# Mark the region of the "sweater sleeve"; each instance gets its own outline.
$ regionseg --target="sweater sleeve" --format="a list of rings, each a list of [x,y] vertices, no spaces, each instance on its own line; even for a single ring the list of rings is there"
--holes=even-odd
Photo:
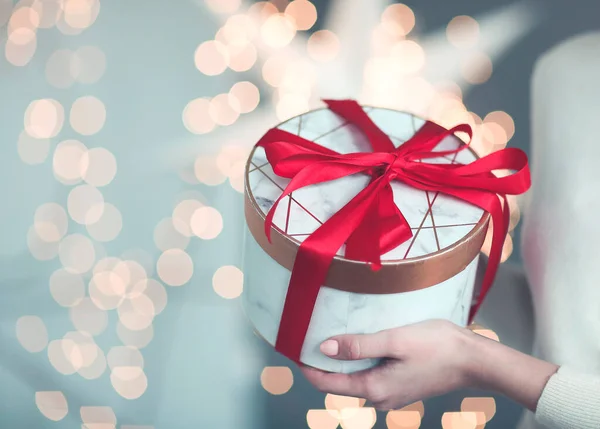
[[[549,380],[543,391],[538,403],[535,418],[538,423],[550,429],[600,429],[600,377],[583,374],[568,367],[561,367]]]

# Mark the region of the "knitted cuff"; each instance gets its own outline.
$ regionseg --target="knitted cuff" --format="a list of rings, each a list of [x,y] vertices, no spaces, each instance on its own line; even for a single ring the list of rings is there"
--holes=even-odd
[[[600,377],[583,374],[566,367],[561,367],[549,380],[543,391],[538,403],[536,413],[536,421],[550,429],[600,429]]]

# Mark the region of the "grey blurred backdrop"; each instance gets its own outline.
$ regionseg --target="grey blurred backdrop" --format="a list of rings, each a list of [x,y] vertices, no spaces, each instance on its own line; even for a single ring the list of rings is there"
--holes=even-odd
[[[212,286],[213,273],[223,265],[241,266],[242,195],[226,183],[218,186],[186,183],[179,175],[198,155],[216,153],[223,141],[233,140],[247,147],[278,120],[270,103],[272,91],[256,71],[205,77],[194,66],[194,53],[199,44],[212,38],[224,21],[200,0],[103,1],[96,21],[78,35],[65,35],[54,28],[37,30],[37,51],[26,65],[14,66],[3,55],[0,60],[0,193],[3,202],[0,218],[0,428],[80,428],[84,418],[81,407],[110,407],[117,421],[91,421],[105,426],[88,426],[96,429],[132,425],[162,428],[305,428],[308,409],[323,409],[325,395],[314,390],[289,363],[265,345],[245,322],[237,299],[227,300],[216,294]],[[47,331],[46,341],[56,340],[74,329],[68,309],[57,304],[49,291],[49,276],[61,266],[58,258],[39,260],[28,250],[27,238],[37,207],[52,201],[66,207],[70,188],[54,180],[52,153],[58,141],[78,138],[89,148],[102,146],[114,153],[118,168],[114,180],[101,190],[105,199],[120,209],[124,225],[117,239],[101,245],[106,255],[122,257],[129,249],[142,249],[151,259],[150,268],[161,254],[154,241],[156,224],[172,214],[173,207],[184,198],[194,198],[219,210],[223,220],[223,231],[213,240],[192,239],[186,249],[193,261],[193,277],[182,287],[166,287],[168,299],[165,309],[153,319],[153,340],[142,349],[147,387],[138,399],[125,399],[113,386],[110,367],[90,380],[75,374],[63,375],[50,363],[48,348],[31,353],[17,339],[17,321],[24,316],[39,316]],[[467,15],[487,23],[494,72],[484,84],[463,86],[465,106],[481,117],[496,109],[510,113],[517,129],[508,145],[529,150],[530,79],[535,61],[548,48],[570,36],[600,27],[600,5],[596,0],[528,2],[455,0],[451,1],[406,1],[416,17],[415,33],[429,55],[454,16]],[[252,81],[262,93],[259,108],[233,125],[205,135],[192,135],[182,123],[182,111],[190,100],[224,93],[238,80]],[[40,165],[27,165],[20,159],[17,146],[27,108],[33,99],[53,98],[65,107],[65,122],[59,135],[51,138],[48,158]],[[106,56],[106,72],[93,84],[76,83],[63,90],[47,83],[46,63],[56,49],[75,49],[90,45],[100,48]],[[332,22],[346,33],[349,53],[370,43],[364,40],[367,10],[379,15],[387,2],[313,0],[319,16],[310,34]],[[69,107],[76,98],[89,94],[100,98],[106,109],[106,121],[100,132],[83,137],[69,127]],[[494,396],[484,392],[460,392],[426,401],[422,428],[438,428],[444,411],[458,411],[464,396]],[[291,366],[295,378],[291,390],[283,395],[271,395],[261,385],[261,372],[265,366]],[[68,405],[68,413],[56,423],[42,414],[36,401],[36,392],[62,391]],[[503,397],[496,397],[497,412],[486,428],[514,428],[522,409]],[[117,333],[118,313],[109,310],[106,329],[94,339],[103,354],[123,342]],[[503,304],[503,291],[497,288],[483,310],[495,315]],[[322,96],[359,96],[349,77],[346,90],[343,85]],[[85,228],[71,221],[67,233],[85,233]],[[508,263],[518,266],[521,256],[517,245]],[[0,20],[2,45],[7,44],[7,25]],[[1,0],[3,13],[10,13],[14,2]],[[375,428],[385,428],[385,414],[379,413]],[[502,327],[493,326],[504,342]],[[347,61],[348,76],[356,65]],[[28,333],[39,340],[43,333]]]

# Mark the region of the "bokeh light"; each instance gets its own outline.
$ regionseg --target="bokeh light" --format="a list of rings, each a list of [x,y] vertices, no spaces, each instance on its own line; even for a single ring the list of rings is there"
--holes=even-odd
[[[184,109],[182,117],[185,127],[191,132],[195,134],[204,134],[213,130],[216,124],[209,114],[210,100],[205,98],[198,98],[189,102]]]
[[[482,427],[493,418],[496,412],[496,405],[494,397],[468,397],[464,398],[461,404],[461,411],[466,412],[472,412],[477,413],[478,418],[484,417],[483,421],[478,420],[478,427]]]
[[[495,111],[491,112],[485,116],[484,121],[486,123],[495,123],[502,127],[506,135],[507,140],[510,140],[513,136],[515,132],[515,126],[514,122],[512,118],[508,113],[501,111]]]
[[[417,429],[420,427],[422,418],[421,414],[417,411],[394,410],[387,413],[386,418],[386,424],[388,429]]]
[[[173,227],[180,233],[187,237],[191,237],[194,235],[191,229],[191,218],[195,211],[205,205],[196,199],[185,199],[176,204],[172,214]],[[160,249],[164,251],[168,249]]]
[[[101,242],[108,242],[113,240],[118,236],[122,229],[122,217],[120,211],[113,205],[109,203],[105,203],[103,207],[103,211],[101,216],[98,221],[86,225],[86,228],[90,236],[94,239]]]
[[[117,419],[115,414],[111,407],[103,406],[82,406],[80,409],[80,414],[81,420],[86,427],[87,428],[100,428],[104,429],[115,428],[117,423]]]
[[[213,186],[219,185],[225,181],[227,177],[218,167],[215,157],[209,156],[199,156],[194,163],[194,169],[195,175],[198,181],[206,185]]]
[[[296,34],[296,23],[293,18],[285,14],[276,13],[269,16],[262,25],[260,31],[263,40],[265,44],[273,48],[282,48],[288,45],[292,41]]]
[[[366,401],[365,399],[346,396],[331,394],[326,394],[324,401],[325,408],[330,411],[336,411],[340,412],[344,409],[349,408],[358,408],[363,407]]]
[[[476,328],[478,329],[473,329],[473,332],[490,339],[495,341],[499,341],[499,337],[498,336],[495,332],[490,329],[482,328]]]
[[[340,41],[336,34],[328,30],[319,30],[311,35],[307,42],[307,51],[309,56],[313,59],[320,62],[328,62],[334,60],[340,52]]]
[[[258,88],[253,83],[246,81],[242,81],[233,85],[229,92],[230,102],[229,104],[233,107],[239,108],[238,113],[249,113],[255,110],[259,103],[260,99],[260,94]]]
[[[25,132],[21,132],[18,139],[17,148],[20,159],[25,163],[31,165],[35,165],[43,163],[47,158],[50,148],[50,140],[45,138],[43,139],[34,138]]]
[[[38,207],[34,215],[34,228],[38,237],[47,242],[58,242],[65,236],[68,226],[68,217],[63,207],[56,203],[47,203]]]
[[[88,136],[98,133],[101,130],[105,123],[106,117],[106,110],[104,105],[101,100],[93,96],[84,96],[75,100],[71,108],[70,115],[70,123],[72,128],[80,134]]]
[[[239,297],[243,290],[243,274],[241,270],[234,266],[222,266],[214,273],[212,280],[213,288],[217,294],[226,299],[233,299]]]
[[[313,410],[308,410],[306,418],[309,429],[334,429],[338,428],[340,421],[339,416],[334,414],[327,410]]]
[[[88,380],[96,379],[102,376],[107,368],[106,359],[102,350],[95,344],[90,346],[95,349],[95,357],[91,363],[82,365],[77,371],[80,376]]]
[[[100,0],[63,0],[63,14],[57,25],[60,31],[67,35],[74,35],[78,34],[83,30],[88,28],[94,23],[98,16],[100,8]]]
[[[210,100],[208,111],[210,118],[216,123],[223,126],[232,125],[239,117],[240,106],[235,103],[235,99],[230,98],[228,94],[224,93],[216,96]]]
[[[271,366],[263,368],[260,379],[262,387],[268,392],[274,395],[279,395],[287,393],[291,388],[293,384],[293,374],[290,368],[285,366]]]
[[[61,421],[68,413],[68,404],[66,398],[62,392],[58,391],[39,391],[35,393],[35,402],[37,407],[41,414],[48,419],[54,421]]]
[[[461,72],[464,78],[468,83],[475,84],[481,84],[487,81],[491,77],[493,69],[492,63],[489,57],[485,54],[481,52],[475,52],[470,54],[461,61]]]
[[[248,148],[235,144],[226,144],[221,149],[216,159],[216,164],[221,173],[228,177],[231,185],[238,192],[243,193],[245,168],[249,152]]]
[[[64,307],[71,307],[77,305],[85,297],[85,285],[81,275],[69,272],[63,268],[60,268],[52,273],[49,280],[50,291],[53,298],[58,304]]]
[[[40,139],[51,138],[55,137],[61,131],[64,121],[64,110],[61,104],[55,100],[51,99],[41,99],[33,101],[29,104],[25,112],[24,119],[24,129],[31,137]]]
[[[133,286],[133,289],[142,293],[150,299],[153,305],[154,315],[158,315],[163,311],[166,306],[168,297],[167,292],[164,286],[158,281],[154,279],[148,278],[140,281]]]
[[[108,185],[115,177],[117,170],[116,160],[113,154],[107,149],[101,147],[97,147],[84,152],[81,157],[80,163],[81,175],[84,181],[89,184],[96,187],[100,187]]]
[[[137,294],[126,299],[118,306],[117,310],[120,322],[127,328],[135,331],[144,329],[151,325],[156,314],[152,300],[146,294]]]
[[[194,59],[196,67],[203,74],[210,76],[215,76],[224,72],[227,68],[229,64],[229,53],[227,47],[221,42],[214,40],[210,40],[199,45],[195,52]]]
[[[293,18],[297,30],[305,31],[311,29],[317,21],[317,10],[313,3],[307,0],[294,0],[288,4],[285,10],[285,14]]]
[[[39,28],[45,28],[43,29],[51,28],[55,26],[62,13],[63,5],[61,0],[33,0],[31,6],[39,15],[40,20],[39,23]]]
[[[70,375],[76,373],[79,368],[83,365],[83,357],[80,349],[72,339],[58,339],[49,342],[47,351],[49,360],[52,366],[60,373],[64,375]]]
[[[249,70],[253,67],[257,60],[258,55],[255,47],[252,43],[246,42],[234,42],[227,45],[227,49],[229,56],[229,62],[228,64],[229,68],[237,72],[243,72]]]
[[[390,34],[400,37],[406,36],[407,34],[411,32],[415,25],[415,16],[411,8],[404,4],[399,3],[397,4],[392,4],[385,9],[382,15],[382,23]]]
[[[287,55],[281,54],[277,55],[273,55],[267,58],[263,65],[262,70],[262,76],[265,82],[274,87],[278,87],[282,80],[286,70],[289,66],[290,62],[290,58]]]
[[[442,416],[441,423],[443,429],[476,429],[478,426],[478,422],[482,420],[482,416],[478,413],[470,412],[445,412]]]
[[[224,26],[216,34],[215,39],[224,44],[239,44],[248,43],[252,41],[258,33],[257,23],[251,17],[246,14],[238,14],[228,17]]]
[[[89,283],[89,296],[93,303],[99,308],[103,310],[111,310],[116,308],[123,302],[125,291],[127,287],[127,281],[118,274],[112,271],[108,270],[95,273]]]
[[[53,170],[55,178],[60,182],[66,185],[71,185],[79,183],[82,180],[82,160],[88,149],[84,144],[76,140],[66,140],[57,144],[53,156]]]
[[[134,366],[126,366],[124,367],[115,367],[111,372],[110,378],[112,386],[119,395],[127,399],[133,400],[142,396],[148,387],[148,380],[142,368]]]
[[[371,429],[375,425],[377,418],[376,410],[371,407],[367,408],[346,408],[340,411],[340,426],[344,429]]]
[[[256,21],[263,22],[269,18],[270,16],[278,13],[278,9],[272,2],[268,1],[260,1],[251,5],[248,9],[248,14],[252,19]]]
[[[5,47],[5,59],[11,64],[18,67],[23,67],[29,63],[33,57],[37,48],[37,38],[35,32],[26,28],[22,28],[15,30],[7,40]],[[24,44],[15,42],[15,39],[20,40],[30,40]]]
[[[218,210],[212,207],[204,206],[195,210],[190,220],[190,225],[192,233],[201,239],[208,240],[216,238],[221,232],[223,228],[223,220],[221,215]]]
[[[57,242],[48,242],[43,240],[38,236],[34,226],[29,228],[27,235],[27,242],[28,248],[33,257],[38,260],[43,261],[50,260],[54,258],[58,255],[59,243]]]
[[[98,189],[90,185],[79,185],[71,190],[67,198],[67,205],[68,213],[74,221],[82,225],[92,224],[99,221],[104,211],[104,198]]]
[[[161,280],[168,285],[173,286],[181,286],[188,282],[191,278],[193,273],[193,263],[191,258],[187,253],[180,249],[171,249],[162,253],[157,262],[156,267],[156,271]]]
[[[476,45],[478,41],[480,31],[478,22],[473,18],[469,16],[457,16],[450,21],[446,29],[446,34],[449,42],[456,47],[461,48],[470,48]]]
[[[48,343],[48,333],[45,325],[42,319],[37,316],[27,315],[29,316],[23,316],[18,319],[16,323],[16,335],[17,339],[23,348],[29,352],[36,353],[45,349]]]
[[[99,335],[107,328],[108,318],[106,311],[97,307],[89,297],[84,297],[77,305],[70,307],[69,313],[71,321],[76,329],[89,333],[91,335]]]
[[[79,274],[85,273],[91,269],[95,260],[95,250],[93,244],[89,238],[81,234],[76,233],[67,236],[59,243],[59,257],[61,262],[67,271]]]

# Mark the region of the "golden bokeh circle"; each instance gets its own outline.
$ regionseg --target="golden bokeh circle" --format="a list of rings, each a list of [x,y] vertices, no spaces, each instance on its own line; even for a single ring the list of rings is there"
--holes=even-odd
[[[84,96],[75,100],[70,111],[70,122],[72,129],[79,133],[86,136],[93,135],[99,132],[105,124],[106,118],[106,109],[103,102],[94,96]]]
[[[40,317],[31,315],[19,317],[16,323],[16,338],[24,349],[31,353],[35,353],[43,351],[48,344],[48,333],[44,322]]]
[[[60,268],[53,272],[50,277],[49,282],[50,292],[54,300],[60,305],[64,307],[71,307],[77,305],[85,296],[85,285],[81,275],[70,272],[63,268]]]
[[[187,283],[191,279],[193,272],[193,263],[191,257],[184,251],[180,249],[171,249],[162,253],[157,262],[156,267],[156,271],[161,280],[168,285],[173,286],[181,286]]]
[[[96,258],[94,245],[90,239],[82,234],[75,233],[67,236],[59,243],[59,258],[62,264],[67,271],[78,274],[82,274],[88,272],[92,267]]]
[[[55,137],[61,131],[64,121],[64,109],[60,103],[52,99],[39,99],[31,102],[26,109],[24,116],[24,129],[31,137],[39,139],[51,138]]]
[[[204,206],[195,210],[190,219],[191,230],[194,235],[204,240],[210,240],[216,238],[221,232],[223,228],[223,220],[221,215],[217,209],[208,206]]]
[[[311,29],[317,21],[317,10],[313,3],[307,0],[294,0],[288,4],[285,10],[285,14],[293,18],[296,26],[297,30],[305,31]]]
[[[52,421],[61,421],[68,413],[68,404],[64,394],[59,391],[37,391],[35,394],[35,402],[38,409],[43,416]]]
[[[307,51],[309,56],[313,59],[320,62],[328,62],[334,60],[340,52],[340,42],[338,36],[334,33],[328,30],[319,30],[312,34],[307,41]]]
[[[268,392],[274,395],[281,395],[287,393],[291,388],[293,384],[293,374],[290,368],[285,366],[268,366],[263,369],[260,379],[262,387]]]
[[[243,290],[243,274],[240,269],[234,266],[223,266],[218,268],[212,279],[213,288],[217,294],[226,299],[233,299],[239,297]]]
[[[463,15],[454,17],[448,24],[446,30],[447,39],[453,46],[460,48],[470,48],[475,46],[478,42],[480,31],[478,22],[472,17]]]

